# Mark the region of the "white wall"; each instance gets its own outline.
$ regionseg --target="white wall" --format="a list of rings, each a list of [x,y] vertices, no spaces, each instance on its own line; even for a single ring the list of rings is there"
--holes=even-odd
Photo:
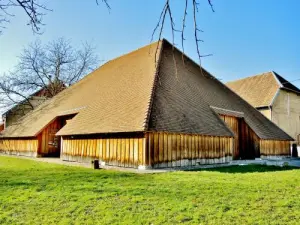
[[[289,92],[284,90],[280,90],[280,91],[276,98],[272,107],[272,121],[276,124],[291,136],[295,139],[298,137],[296,136],[300,134],[300,96],[293,92]]]

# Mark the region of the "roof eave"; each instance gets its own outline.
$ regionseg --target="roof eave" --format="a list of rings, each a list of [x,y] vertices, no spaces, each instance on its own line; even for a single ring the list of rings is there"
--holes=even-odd
[[[297,94],[300,95],[300,92],[298,92],[294,90],[290,89],[286,87],[281,87],[280,89],[292,92]]]

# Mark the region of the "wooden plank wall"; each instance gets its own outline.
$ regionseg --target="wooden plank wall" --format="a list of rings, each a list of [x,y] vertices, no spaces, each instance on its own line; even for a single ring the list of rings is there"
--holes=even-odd
[[[106,138],[84,139],[72,139],[69,137],[64,137],[62,144],[62,150],[61,155],[64,160],[77,161],[90,161],[93,159],[99,159],[107,165],[125,167],[132,167],[136,168],[140,165],[145,165],[145,157],[144,153],[145,145],[145,137],[131,138]]]
[[[290,141],[286,141],[270,140],[260,140],[260,151],[261,157],[265,157],[280,156],[290,156],[291,152],[290,152],[291,150]]]
[[[259,158],[260,156],[260,139],[256,134],[248,125],[245,121],[243,118],[240,124],[240,153],[241,159],[250,159]]]
[[[163,167],[171,167],[192,166],[200,164],[224,163],[232,160],[232,156],[233,142],[233,138],[229,137],[218,137],[198,135],[182,134],[176,134],[157,132],[146,133],[146,158],[145,165],[156,168]]]
[[[55,135],[61,127],[61,121],[57,119],[56,119],[47,126],[38,136],[39,143],[39,147],[38,154],[42,156],[59,156],[60,150],[60,137],[55,136]]]
[[[4,123],[2,124],[0,124],[0,133],[3,129],[4,131]]]
[[[239,118],[231,116],[224,115],[220,115],[220,118],[227,124],[230,129],[234,132],[235,136],[234,144],[233,159],[253,159],[256,157],[260,157],[260,152],[259,148],[260,144],[259,142],[259,138],[256,134],[248,125],[245,121],[244,118]]]
[[[59,156],[60,154],[60,145],[61,145],[60,141],[60,137],[56,136],[56,133],[69,121],[76,115],[74,114],[69,114],[71,115],[67,115],[61,116],[56,118],[44,128],[40,134],[38,134],[39,146],[38,154],[42,156]]]
[[[38,145],[38,140],[34,139],[0,139],[0,151],[5,153],[8,154],[14,154],[30,156],[35,156],[37,155]]]
[[[236,117],[224,115],[220,115],[220,117],[227,125],[232,131],[235,135],[234,141],[233,152],[233,159],[238,159],[240,158],[240,154],[239,152],[240,148],[239,144],[240,140],[239,121],[241,121],[241,119]]]
[[[160,167],[170,167],[191,166],[201,164],[224,163],[230,161],[232,158],[233,138],[227,137],[217,137],[196,135],[161,133],[154,133],[146,133],[144,137],[130,138],[124,138],[120,137],[116,138],[77,138],[63,137],[61,157],[65,160],[76,161],[90,161],[94,159],[99,159],[107,165],[136,168],[140,166],[159,168]]]

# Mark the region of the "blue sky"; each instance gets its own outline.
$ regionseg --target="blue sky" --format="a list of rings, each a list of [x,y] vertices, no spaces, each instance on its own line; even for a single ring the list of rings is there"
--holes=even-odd
[[[207,0],[200,0],[198,19],[199,27],[205,32],[200,34],[204,42],[200,44],[201,54],[213,54],[213,56],[202,59],[202,65],[209,71],[223,82],[253,75],[272,70],[277,72],[288,80],[292,81],[300,78],[300,28],[299,24],[300,18],[299,10],[300,6],[300,1],[296,0],[283,1],[263,0],[212,0],[215,10],[214,14],[210,9]],[[43,35],[34,35],[29,27],[25,25],[27,20],[22,11],[17,10],[13,11],[16,15],[0,37],[0,74],[13,68],[23,47],[38,38],[45,43],[61,36],[71,40],[73,45],[78,45],[86,40],[96,46],[96,51],[100,60],[108,60],[150,43],[152,32],[156,24],[165,0],[108,0],[112,8],[110,14],[103,4],[97,6],[94,0],[51,0],[46,2],[49,8],[54,9],[44,17],[45,26]],[[197,55],[193,35],[192,15],[190,10],[186,31],[185,51],[192,59],[197,60]],[[183,0],[171,0],[176,26],[180,29],[183,13]],[[165,28],[164,37],[171,40],[169,24]],[[180,35],[178,34],[175,40],[176,43],[180,44]],[[293,83],[300,88],[300,80]]]

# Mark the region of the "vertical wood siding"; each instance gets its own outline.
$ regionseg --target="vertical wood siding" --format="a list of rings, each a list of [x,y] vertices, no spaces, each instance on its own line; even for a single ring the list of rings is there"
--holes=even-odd
[[[59,136],[56,136],[56,133],[69,121],[76,115],[74,114],[69,114],[71,115],[66,115],[58,117],[46,126],[38,136],[37,135],[39,142],[38,154],[42,156],[59,156],[60,154],[60,145],[61,145]]]
[[[205,164],[224,163],[232,160],[233,138],[227,137],[219,137],[185,134],[160,133],[152,132],[146,134],[146,142],[145,157],[146,155],[145,165],[153,168],[168,167],[194,166],[201,164]]]
[[[64,160],[77,161],[84,161],[88,162],[94,159],[98,159],[101,161],[105,162],[105,166],[106,165],[125,167],[132,167],[136,168],[140,165],[145,165],[145,158],[144,154],[145,144],[145,137],[133,138],[106,138],[84,139],[72,139],[68,137],[63,137],[61,156]]]
[[[286,141],[270,140],[260,140],[260,151],[261,157],[265,157],[280,156],[289,156],[290,154],[290,141]]]
[[[77,138],[64,137],[62,143],[62,149],[61,156],[63,160],[78,161],[84,161],[89,162],[94,159],[98,159],[108,165],[114,166],[138,168],[138,166],[152,167],[156,168],[163,167],[170,167],[191,166],[201,164],[226,163],[232,159],[233,138],[227,137],[218,137],[195,135],[182,134],[160,133],[146,133],[144,137],[132,138],[113,137],[107,138]]]
[[[29,140],[21,139],[0,139],[0,151],[5,153],[8,154],[13,154],[29,156],[35,156],[37,155],[38,145],[38,140],[34,139],[27,139]]]
[[[220,117],[227,125],[233,132],[235,135],[233,155],[233,159],[253,159],[256,157],[260,157],[260,152],[259,148],[260,144],[259,142],[259,138],[255,133],[248,125],[243,118],[241,118],[230,116],[224,115],[220,115]]]
[[[0,124],[0,133],[3,129],[4,131],[4,124]]]
[[[239,159],[240,157],[240,142],[240,131],[239,127],[240,121],[241,119],[236,117],[230,116],[220,115],[220,117],[227,125],[232,131],[235,135],[233,146],[233,159]]]
[[[61,127],[61,121],[57,119],[56,119],[47,126],[38,136],[39,143],[39,147],[38,154],[44,156],[54,155],[59,156],[60,148],[60,137],[55,136],[55,135]]]
[[[245,121],[246,120],[242,119],[240,125],[240,149],[241,159],[250,159],[259,158],[260,156],[260,139],[256,134],[248,125]]]

